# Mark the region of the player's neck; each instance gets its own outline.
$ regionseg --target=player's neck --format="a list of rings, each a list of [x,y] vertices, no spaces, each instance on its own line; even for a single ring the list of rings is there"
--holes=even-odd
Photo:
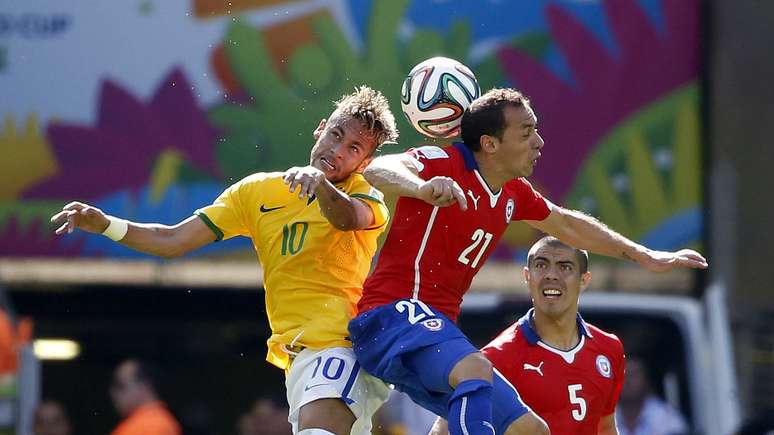
[[[478,152],[473,154],[477,164],[479,173],[493,192],[498,192],[504,184],[514,178],[509,174],[502,171],[501,166],[493,159],[482,153]]]
[[[538,335],[543,342],[552,347],[560,350],[567,351],[572,349],[577,346],[580,340],[580,336],[576,316],[569,312],[556,318],[550,317],[535,310],[534,321],[534,325]]]

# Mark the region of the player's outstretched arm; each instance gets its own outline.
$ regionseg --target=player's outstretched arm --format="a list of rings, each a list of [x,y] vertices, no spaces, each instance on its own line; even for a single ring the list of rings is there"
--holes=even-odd
[[[394,154],[379,157],[373,160],[365,170],[363,174],[367,181],[382,192],[420,199],[434,206],[445,207],[457,202],[462,210],[467,210],[467,202],[463,191],[455,181],[448,177],[438,176],[425,180],[420,177],[416,168],[407,154]]]
[[[176,257],[215,241],[216,236],[199,217],[193,216],[173,226],[158,224],[142,224],[123,220],[107,215],[100,209],[81,202],[71,202],[63,207],[62,211],[51,217],[51,222],[62,223],[55,232],[58,235],[73,232],[76,228],[87,232],[105,235],[132,249],[148,254],[169,258]]]
[[[350,196],[336,188],[334,184],[327,180],[324,173],[320,170],[312,166],[292,167],[285,172],[284,180],[289,186],[289,190],[293,192],[299,188],[299,198],[315,195],[318,199],[321,211],[328,221],[336,228],[343,231],[349,231],[367,228],[373,225],[375,218],[372,209],[364,202]]]
[[[428,434],[429,435],[449,435],[448,422],[444,419],[438,416],[435,421]]]
[[[599,422],[597,431],[598,435],[617,435],[619,434],[616,423],[615,417],[615,413],[611,413],[611,414],[607,416],[602,418]]]
[[[570,210],[554,205],[550,214],[544,221],[526,221],[532,226],[546,233],[553,235],[569,245],[611,257],[628,259],[636,262],[650,271],[662,272],[681,267],[696,268],[703,269],[709,267],[706,259],[696,251],[687,248],[676,252],[655,251],[634,242],[614,231],[596,219],[577,210]]]

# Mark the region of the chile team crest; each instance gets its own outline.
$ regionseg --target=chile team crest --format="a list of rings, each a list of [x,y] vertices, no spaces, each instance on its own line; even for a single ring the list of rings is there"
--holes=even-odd
[[[610,362],[606,356],[602,355],[598,355],[596,359],[596,367],[598,371],[603,377],[607,378],[611,378],[611,366]]]
[[[437,318],[431,318],[433,319],[428,319],[421,322],[423,326],[427,329],[431,331],[438,331],[442,329],[443,327],[443,319]]]
[[[506,205],[505,210],[505,217],[506,223],[510,223],[512,218],[515,207],[514,199],[510,198],[509,198]]]

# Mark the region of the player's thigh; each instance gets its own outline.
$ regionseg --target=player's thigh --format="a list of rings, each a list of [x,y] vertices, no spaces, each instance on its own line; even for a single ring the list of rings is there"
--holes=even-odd
[[[297,426],[299,431],[314,428],[323,429],[334,434],[341,435],[349,435],[356,419],[348,405],[341,398],[325,398],[315,400],[304,405],[299,409]]]
[[[305,413],[303,421],[306,424],[315,420],[317,406],[329,406],[339,410],[346,409],[337,406],[340,401],[355,419],[352,429],[352,434],[369,433],[371,426],[371,417],[387,398],[390,390],[383,382],[369,375],[361,369],[351,348],[338,347],[319,350],[305,349],[295,358],[289,369],[286,379],[287,396],[290,409],[289,420],[295,432],[299,431],[303,409]],[[330,398],[332,401],[323,403],[304,409],[308,404]],[[331,420],[338,421],[340,414],[337,412],[327,417]],[[305,415],[308,409],[310,415]]]

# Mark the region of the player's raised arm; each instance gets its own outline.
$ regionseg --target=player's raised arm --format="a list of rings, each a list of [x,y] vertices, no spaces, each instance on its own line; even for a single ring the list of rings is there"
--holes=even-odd
[[[549,216],[543,221],[525,221],[532,226],[546,233],[553,235],[569,245],[607,256],[632,260],[651,271],[662,272],[680,267],[697,268],[703,269],[709,267],[706,259],[696,251],[687,248],[676,252],[655,251],[636,243],[611,229],[593,217],[576,210],[570,210],[554,205]]]
[[[462,210],[467,210],[467,202],[463,191],[457,183],[450,177],[438,176],[425,180],[419,176],[418,170],[410,155],[404,153],[382,156],[373,160],[363,173],[366,180],[380,190],[401,196],[417,198],[435,206],[446,207],[457,202]]]
[[[361,200],[353,198],[336,188],[334,184],[327,180],[324,172],[312,166],[294,167],[287,170],[283,179],[291,192],[299,190],[298,194],[300,198],[315,196],[319,202],[321,212],[334,227],[343,231],[357,230],[367,228],[373,225],[375,219],[372,209]]]
[[[214,233],[210,230],[202,220],[193,216],[173,226],[158,224],[143,224],[128,221],[107,215],[100,209],[81,202],[71,202],[63,207],[62,211],[51,217],[51,222],[62,223],[55,232],[59,235],[72,232],[77,229],[96,234],[102,234],[130,248],[144,253],[168,258],[180,256],[188,252],[203,246],[216,240]]]

